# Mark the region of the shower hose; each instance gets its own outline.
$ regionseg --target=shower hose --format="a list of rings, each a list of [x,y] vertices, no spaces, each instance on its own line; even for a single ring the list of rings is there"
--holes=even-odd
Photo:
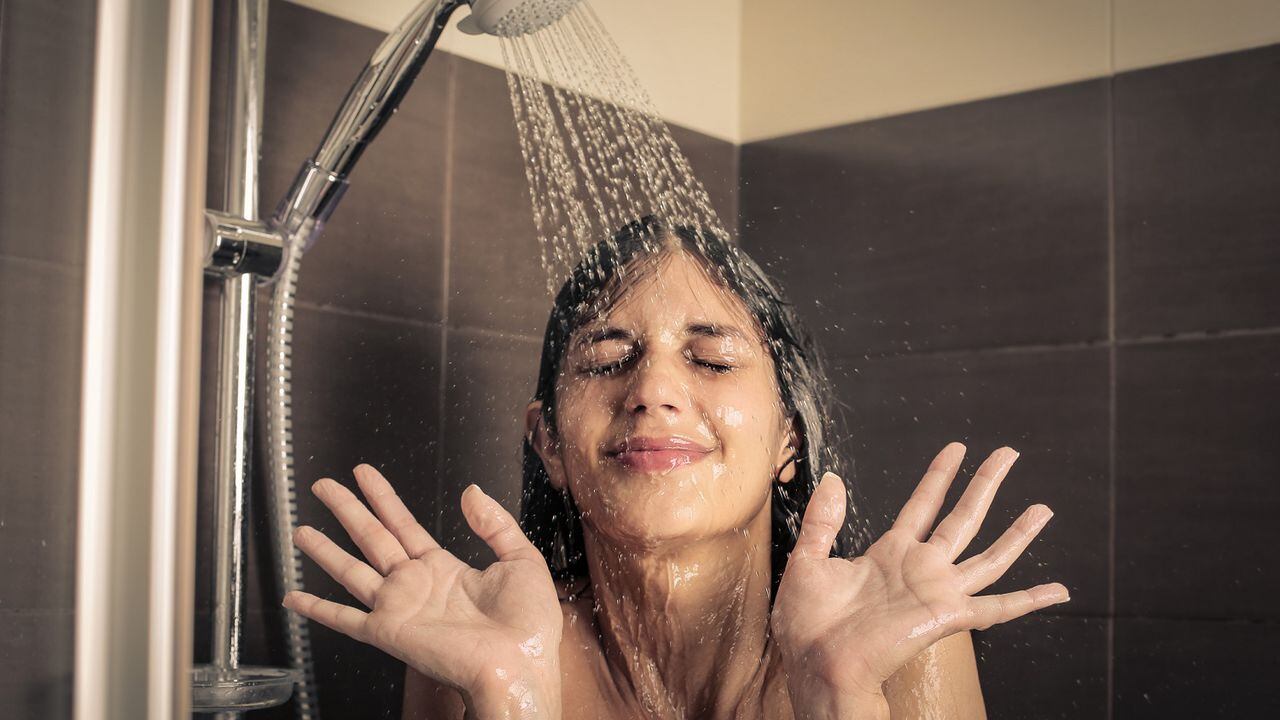
[[[293,469],[291,361],[294,305],[302,254],[321,229],[321,222],[308,222],[306,227],[286,238],[281,265],[273,288],[268,329],[267,416],[269,487],[268,498],[272,532],[271,544],[278,584],[283,592],[302,589],[302,556],[291,540],[298,521],[296,482]],[[284,627],[290,664],[299,674],[294,696],[296,716],[299,720],[318,720],[319,712],[313,661],[307,620],[292,610],[284,610]]]

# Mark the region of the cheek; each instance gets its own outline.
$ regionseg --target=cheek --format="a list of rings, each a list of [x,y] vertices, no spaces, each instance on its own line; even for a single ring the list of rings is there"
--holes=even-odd
[[[566,387],[563,393],[558,395],[557,422],[560,433],[561,455],[571,472],[590,472],[601,453],[613,421],[609,399],[597,388],[583,389],[580,385]]]
[[[599,392],[592,392],[581,383],[573,383],[557,389],[557,417],[563,419],[563,430],[570,435],[580,435],[585,432],[590,432],[598,426],[602,417],[607,416],[608,400]]]
[[[783,410],[775,392],[770,387],[768,392],[763,392],[753,384],[749,385],[744,384],[719,395],[710,402],[710,418],[728,450],[749,455],[770,456],[775,444],[781,440]]]

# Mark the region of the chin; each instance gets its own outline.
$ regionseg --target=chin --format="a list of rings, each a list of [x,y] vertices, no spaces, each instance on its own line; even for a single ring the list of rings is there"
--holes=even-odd
[[[737,530],[746,525],[752,514],[748,507],[762,505],[766,495],[757,502],[744,496],[744,487],[727,482],[722,470],[713,473],[712,463],[700,463],[659,473],[626,471],[616,471],[594,484],[592,497],[579,499],[578,504],[584,515],[584,522],[614,542],[646,548],[654,548],[671,542],[694,541]]]

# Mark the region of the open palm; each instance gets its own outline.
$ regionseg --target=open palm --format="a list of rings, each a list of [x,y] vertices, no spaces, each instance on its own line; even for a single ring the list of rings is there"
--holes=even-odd
[[[556,672],[562,621],[556,591],[545,561],[502,506],[473,485],[462,496],[462,510],[470,526],[495,552],[499,560],[483,571],[470,567],[442,548],[413,517],[384,477],[369,465],[356,468],[357,481],[373,512],[341,484],[327,478],[313,485],[313,492],[335,515],[370,563],[354,558],[319,531],[303,526],[295,533],[294,543],[371,610],[367,612],[301,592],[290,592],[284,599],[285,606],[348,636],[384,650],[425,675],[469,694],[499,679],[544,668]]]
[[[862,555],[852,560],[828,557],[835,537],[845,518],[845,496],[841,480],[831,472],[824,476],[806,510],[800,535],[779,589],[771,622],[783,651],[810,677],[842,692],[871,695],[880,693],[880,684],[914,656],[944,636],[965,630],[985,628],[1067,599],[1066,588],[1056,582],[1002,595],[972,596],[999,579],[1053,515],[1045,505],[1031,506],[988,550],[958,564],[954,563],[976,534],[997,489],[1018,454],[1005,447],[984,461],[953,511],[929,534],[948,488],[964,456],[965,446],[952,442],[937,457],[890,529]]]

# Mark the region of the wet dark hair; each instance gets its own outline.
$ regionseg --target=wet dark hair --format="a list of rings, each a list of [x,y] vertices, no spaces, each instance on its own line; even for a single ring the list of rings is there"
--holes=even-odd
[[[832,471],[844,476],[842,460],[833,443],[836,426],[834,395],[811,335],[778,287],[748,255],[712,232],[681,225],[668,225],[651,215],[624,226],[616,235],[593,246],[558,292],[546,328],[539,374],[533,400],[542,402],[542,424],[553,438],[557,433],[555,386],[573,332],[597,317],[622,295],[625,287],[644,274],[642,263],[671,251],[671,240],[678,240],[680,249],[699,262],[710,278],[739,298],[757,322],[773,360],[783,408],[799,432],[795,479],[787,483],[772,483],[772,563],[774,592],[796,540],[802,514],[823,472]],[[523,483],[520,524],[558,580],[570,580],[588,575],[580,514],[568,490],[554,489],[540,458],[527,436],[523,445]],[[845,527],[838,537],[832,554],[848,557],[858,548],[852,503]]]

